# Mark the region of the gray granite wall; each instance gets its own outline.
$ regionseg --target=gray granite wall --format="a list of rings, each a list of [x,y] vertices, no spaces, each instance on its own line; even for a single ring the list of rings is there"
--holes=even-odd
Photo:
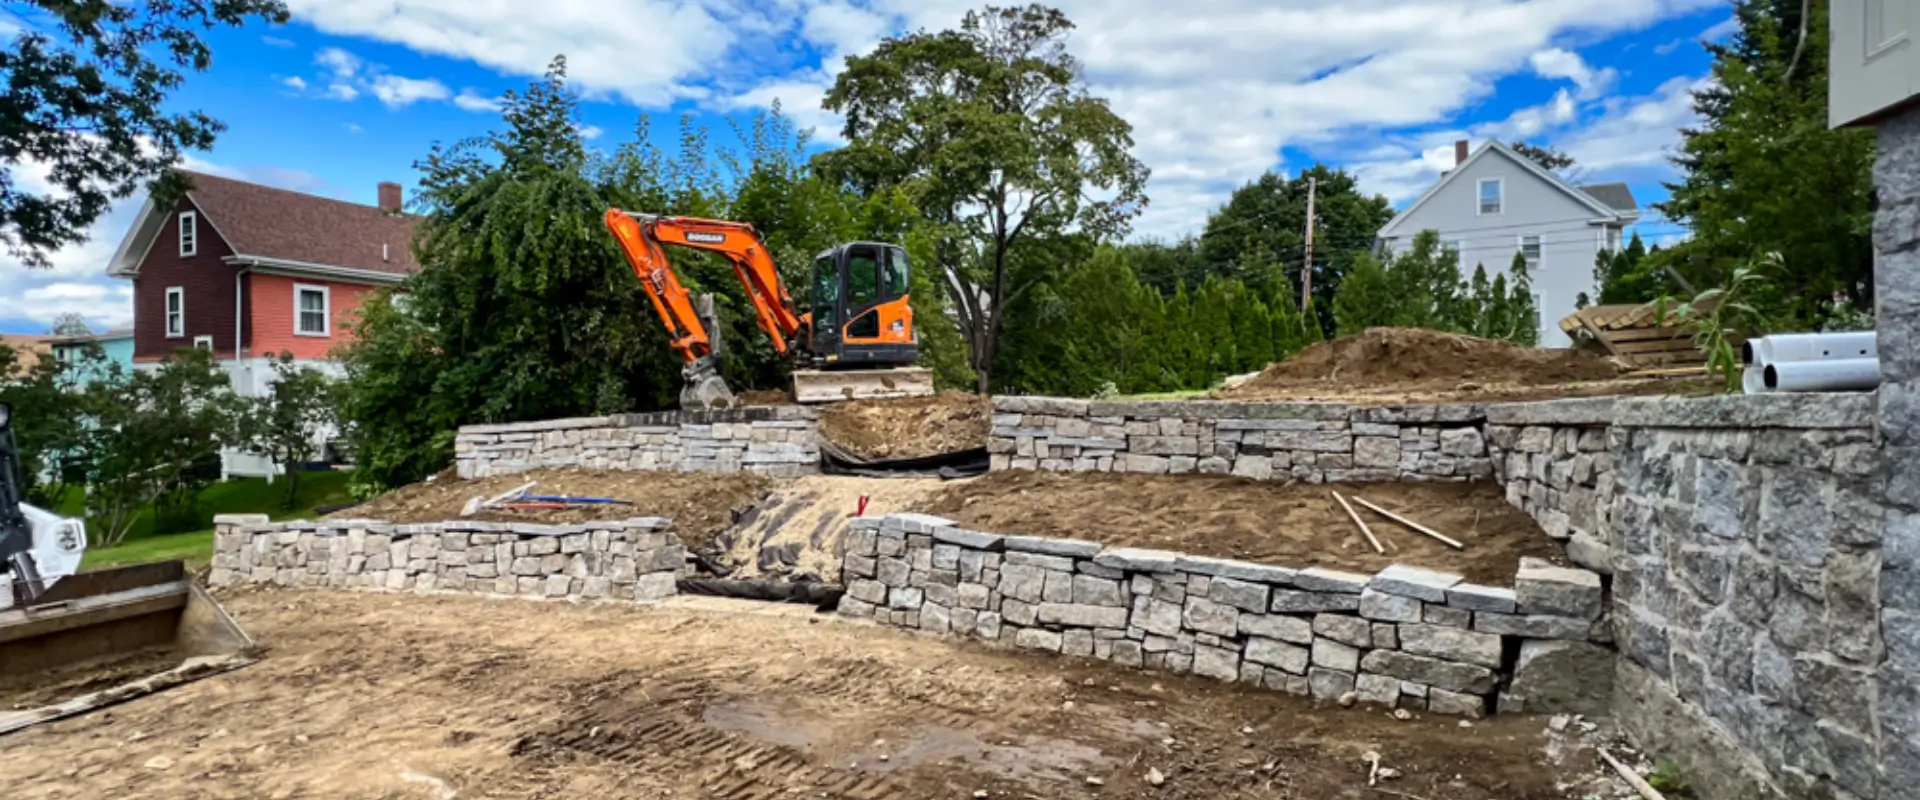
[[[1192,674],[1325,699],[1472,716],[1498,711],[1606,713],[1613,674],[1602,579],[1596,573],[1537,562],[1522,564],[1511,588],[1466,584],[1459,575],[1396,565],[1369,576],[1312,567],[1304,570],[1069,540],[995,534],[954,528],[949,520],[912,514],[856,519],[847,540],[840,613],[889,625],[1155,670]]]
[[[1576,564],[1604,573],[1611,573],[1611,559],[1606,542],[1608,507],[1601,499],[1612,495],[1613,459],[1608,447],[1608,429],[1614,413],[1614,398],[1593,398],[1534,403],[1489,405],[1486,410],[1487,436],[1494,462],[1496,480],[1504,486],[1509,503],[1528,512],[1549,536],[1566,543],[1568,555]]]
[[[209,585],[268,584],[285,587],[325,587],[427,592],[440,591],[540,597],[656,601],[675,594],[675,579],[685,565],[686,552],[664,518],[644,518],[565,525],[466,521],[420,524],[396,524],[375,520],[344,520],[268,522],[264,515],[223,515],[216,518],[215,545]]]
[[[775,406],[716,411],[682,411],[553,420],[525,423],[460,427],[455,442],[456,470],[460,478],[469,479],[546,468],[571,468],[733,473],[747,471],[781,478],[818,472],[817,411],[801,406]]]
[[[1874,440],[1871,394],[1620,400],[1608,441],[1615,468],[1607,545],[1611,548],[1614,636],[1623,655],[1616,717],[1660,757],[1680,762],[1710,797],[1913,798],[1916,786],[1895,781],[1881,760],[1895,751],[1904,711],[1890,699],[1913,680],[1911,672],[1889,670],[1888,652],[1913,645],[1895,626],[1888,571],[1919,529],[1881,498],[1881,453]]]

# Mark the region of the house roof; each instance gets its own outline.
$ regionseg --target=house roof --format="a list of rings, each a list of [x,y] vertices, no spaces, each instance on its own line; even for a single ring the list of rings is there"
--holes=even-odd
[[[1378,236],[1387,237],[1418,209],[1448,184],[1467,172],[1469,167],[1483,158],[1496,157],[1510,160],[1561,191],[1576,202],[1594,211],[1596,220],[1631,221],[1639,216],[1638,210],[1624,184],[1606,184],[1590,188],[1612,195],[1612,187],[1616,187],[1629,205],[1621,207],[1573,185],[1530,159],[1515,152],[1506,145],[1494,140],[1489,140],[1483,144],[1464,162],[1447,172],[1417,199],[1381,228]]]
[[[60,345],[107,341],[132,338],[135,334],[131,328],[121,328],[102,332],[41,337],[38,341],[51,345]]]
[[[227,260],[245,263],[265,262],[292,269],[344,270],[398,279],[418,270],[410,245],[418,217],[388,213],[375,206],[363,205],[196,172],[184,172],[193,184],[187,195],[207,223],[235,253]],[[110,275],[133,276],[153,240],[164,228],[169,209],[158,208],[150,197],[109,267]]]
[[[23,368],[29,368],[38,363],[42,356],[51,354],[51,347],[41,341],[42,336],[31,334],[0,334],[0,342],[13,349],[16,355],[16,364]]]
[[[1639,207],[1627,184],[1623,183],[1610,183],[1580,186],[1580,190],[1609,207],[1617,210],[1637,212]]]

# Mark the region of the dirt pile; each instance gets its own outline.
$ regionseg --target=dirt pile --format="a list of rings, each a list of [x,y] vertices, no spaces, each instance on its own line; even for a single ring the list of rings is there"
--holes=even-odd
[[[860,510],[860,499],[866,497],[866,515],[874,516],[919,510],[927,496],[942,489],[942,481],[928,478],[875,478],[815,475],[791,480],[768,492],[755,506],[739,515],[737,523],[714,539],[714,552],[702,554],[732,569],[726,577],[740,579],[811,576],[829,583],[840,583],[839,560],[844,551],[842,542],[851,520]]]
[[[1009,471],[953,483],[922,505],[922,510],[979,530],[1070,538],[1297,567],[1321,566],[1369,573],[1396,562],[1463,573],[1470,581],[1509,586],[1522,556],[1533,556],[1564,564],[1564,550],[1526,514],[1508,504],[1500,487],[1489,482],[1463,483],[1281,484],[1223,476]],[[1460,552],[1355,506],[1387,550],[1377,555],[1329,492],[1366,499],[1465,543]]]
[[[1409,399],[1521,399],[1592,394],[1655,393],[1675,389],[1673,381],[1622,381],[1623,369],[1612,361],[1587,351],[1522,347],[1500,341],[1415,328],[1373,328],[1362,333],[1312,345],[1285,361],[1273,363],[1256,376],[1217,395],[1227,399],[1338,399],[1393,395]]]
[[[467,518],[490,521],[527,521],[552,524],[649,516],[670,517],[684,545],[696,550],[709,545],[714,536],[732,524],[734,509],[747,507],[758,501],[771,484],[767,479],[751,474],[695,474],[672,472],[544,470],[465,481],[444,479],[407,486],[329,516],[336,518],[369,518],[400,522],[436,522],[460,518],[462,508],[472,496],[491,497],[535,481],[531,494],[611,497],[628,503],[578,506],[561,509],[492,509]]]
[[[985,446],[991,426],[991,403],[989,398],[948,390],[933,396],[853,401],[830,404],[821,408],[820,431],[824,438],[861,456],[871,459],[913,458],[976,448]]]

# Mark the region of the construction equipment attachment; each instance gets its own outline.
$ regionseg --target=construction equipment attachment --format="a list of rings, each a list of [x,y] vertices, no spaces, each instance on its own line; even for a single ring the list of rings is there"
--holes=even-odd
[[[254,643],[212,597],[194,583],[183,562],[168,561],[69,575],[26,604],[0,610],[0,696],[34,706],[23,710],[0,711],[0,735],[44,722],[82,713],[252,663]]]

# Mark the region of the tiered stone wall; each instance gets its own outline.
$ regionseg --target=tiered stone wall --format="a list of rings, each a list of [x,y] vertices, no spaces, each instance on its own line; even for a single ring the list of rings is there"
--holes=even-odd
[[[1482,430],[1484,408],[1472,404],[1370,407],[1323,403],[1248,403],[1205,401],[1153,402],[1109,402],[1037,397],[995,397],[990,449],[992,469],[1232,474],[1260,480],[1377,481],[1491,477],[1493,466]]]
[[[1911,570],[1920,551],[1920,517],[1890,509],[1882,499],[1887,471],[1913,476],[1920,464],[1888,464],[1873,438],[1871,394],[1620,400],[1609,450],[1617,467],[1610,497],[1615,635],[1622,653],[1616,716],[1653,754],[1679,762],[1706,797],[1910,798],[1919,796],[1912,742],[1899,740],[1917,677],[1889,661],[1889,652],[1920,653],[1920,639],[1891,606],[1916,596]]]
[[[1504,487],[1509,503],[1528,512],[1549,536],[1565,542],[1570,559],[1581,566],[1604,573],[1611,573],[1611,555],[1607,546],[1608,504],[1602,500],[1613,492],[1613,459],[1609,450],[1608,431],[1614,412],[1615,398],[1603,397],[1529,403],[1497,404],[1486,406],[1486,430],[1494,465],[1494,477]]]
[[[1613,670],[1600,576],[1589,571],[1523,563],[1512,589],[1466,584],[1459,576],[1396,565],[1369,576],[1316,568],[1303,570],[1070,540],[1002,535],[953,528],[948,520],[913,514],[855,519],[842,568],[847,591],[839,613],[891,625],[1145,668],[1192,674],[1331,700],[1352,693],[1359,702],[1473,716],[1494,711],[1605,713]]]
[[[345,520],[268,522],[264,515],[224,515],[216,518],[215,547],[209,582],[213,587],[248,583],[295,587],[321,587],[460,592],[539,597],[652,601],[675,595],[676,576],[685,566],[686,552],[664,518],[644,518],[565,525],[463,521],[421,524],[395,524],[373,520]]]
[[[774,406],[715,411],[686,411],[631,414],[494,425],[473,425],[460,428],[454,444],[458,477],[468,479],[545,468],[572,468],[732,473],[747,471],[781,478],[818,472],[817,411],[803,406]]]

